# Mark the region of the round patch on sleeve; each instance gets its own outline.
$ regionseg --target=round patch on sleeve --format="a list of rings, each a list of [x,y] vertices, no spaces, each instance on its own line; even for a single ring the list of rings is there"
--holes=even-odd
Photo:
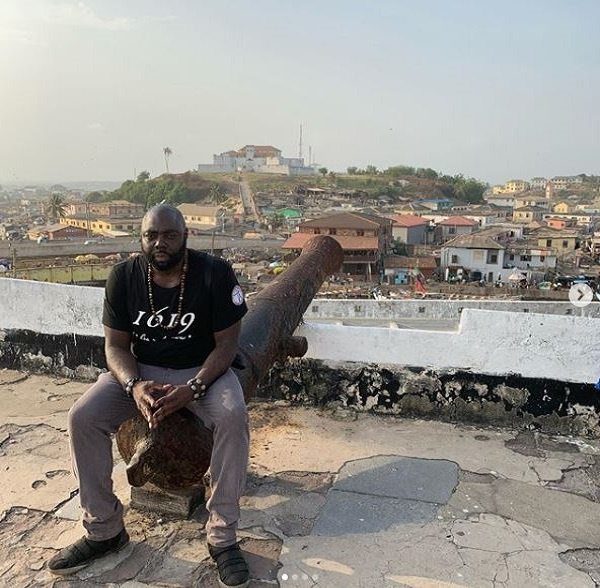
[[[236,285],[233,289],[232,291],[231,298],[234,305],[239,306],[244,302],[244,295],[242,290],[240,286]]]

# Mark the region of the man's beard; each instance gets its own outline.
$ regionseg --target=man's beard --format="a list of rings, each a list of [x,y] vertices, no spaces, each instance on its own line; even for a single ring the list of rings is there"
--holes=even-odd
[[[187,237],[178,251],[172,254],[168,254],[167,252],[153,250],[149,253],[144,251],[144,256],[148,264],[151,264],[154,269],[160,271],[168,271],[177,265],[184,257],[187,245]],[[156,253],[167,253],[168,258],[163,260],[157,261],[154,257]]]

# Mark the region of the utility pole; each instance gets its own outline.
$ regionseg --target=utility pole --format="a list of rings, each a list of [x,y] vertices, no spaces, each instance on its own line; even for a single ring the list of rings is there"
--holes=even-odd
[[[87,200],[85,204],[86,210],[86,219],[87,231],[87,235],[88,239],[91,236],[90,225],[89,202]]]

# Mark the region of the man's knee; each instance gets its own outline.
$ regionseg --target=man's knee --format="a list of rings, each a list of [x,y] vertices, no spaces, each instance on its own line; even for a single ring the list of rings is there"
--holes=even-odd
[[[247,408],[243,396],[238,399],[237,394],[235,398],[227,397],[227,401],[220,405],[213,416],[213,419],[216,426],[222,426],[234,428],[238,428],[246,425],[248,418]]]
[[[78,401],[71,407],[68,413],[68,426],[69,432],[81,430],[89,425],[91,415],[85,404]]]

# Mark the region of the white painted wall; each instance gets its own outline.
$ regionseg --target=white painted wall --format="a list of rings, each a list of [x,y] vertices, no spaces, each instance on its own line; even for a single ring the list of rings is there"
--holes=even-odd
[[[82,287],[50,283],[2,278],[0,282],[0,329],[24,329],[47,334],[59,334],[72,333],[82,335],[103,336],[103,329],[101,321],[104,292],[102,288]]]
[[[441,252],[440,269],[444,270],[449,266],[459,266],[472,271],[480,271],[484,275],[484,279],[487,279],[488,273],[493,271],[495,280],[497,272],[503,268],[505,251],[502,249],[480,249],[457,247],[447,246],[443,246]],[[487,259],[490,252],[497,254],[497,263],[493,264],[487,263]],[[452,263],[452,256],[458,256],[457,263]]]
[[[564,381],[592,383],[600,376],[600,344],[598,312],[600,304],[593,304],[583,309],[577,309],[568,303],[547,302],[469,301],[426,301],[322,300],[311,303],[320,312],[307,311],[307,321],[315,315],[342,318],[368,317],[382,319],[391,319],[409,316],[428,318],[456,318],[461,307],[459,330],[454,332],[362,327],[307,323],[298,328],[297,334],[306,336],[309,344],[308,357],[333,361],[349,361],[407,365],[437,369],[469,369],[476,373],[504,375],[514,373],[527,377],[553,378]],[[0,342],[3,329],[25,329],[47,334],[104,335],[101,321],[103,294],[102,288],[83,287],[1,278],[0,283]],[[480,309],[486,307],[499,309],[530,307],[530,313]],[[582,316],[565,316],[564,312],[570,307]],[[533,314],[547,309],[561,314]],[[418,312],[423,307],[427,312]]]
[[[512,313],[467,309],[461,314],[460,329],[456,332],[447,332],[315,324],[303,324],[295,334],[307,337],[309,344],[307,357],[331,361],[349,361],[385,364],[397,364],[444,370],[467,370],[479,374],[502,375],[513,374],[533,378],[547,378],[570,382],[594,383],[600,374],[600,338],[598,334],[598,319],[566,316]]]

